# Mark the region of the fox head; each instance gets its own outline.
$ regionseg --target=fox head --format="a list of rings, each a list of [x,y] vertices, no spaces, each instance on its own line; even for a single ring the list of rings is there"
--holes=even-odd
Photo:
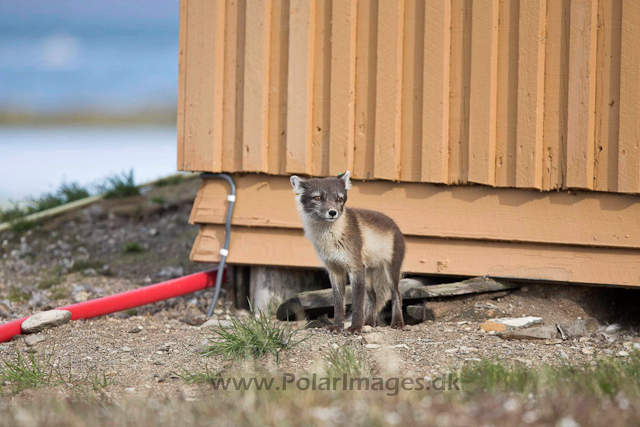
[[[334,222],[340,218],[344,211],[344,207],[347,200],[347,192],[351,188],[350,175],[350,171],[346,172],[335,177],[303,179],[297,176],[291,176],[290,180],[293,190],[296,195],[296,201],[301,214],[310,219],[326,222]]]

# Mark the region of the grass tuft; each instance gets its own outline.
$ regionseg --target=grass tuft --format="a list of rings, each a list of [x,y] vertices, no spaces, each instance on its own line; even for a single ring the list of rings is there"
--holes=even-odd
[[[83,187],[78,183],[74,182],[75,183],[64,184],[60,187],[59,192],[65,199],[65,203],[69,203],[74,201],[81,200],[90,196],[90,193],[87,188]]]
[[[128,172],[124,172],[120,175],[116,175],[106,178],[105,182],[98,187],[100,192],[108,199],[111,198],[122,198],[140,195],[140,188],[135,184],[134,173],[133,169]]]
[[[16,287],[11,287],[9,290],[9,295],[8,293],[7,299],[11,302],[20,302],[27,301],[32,298],[32,294],[31,292],[23,291],[20,289]]]
[[[65,204],[65,198],[58,194],[50,193],[46,193],[37,198],[31,198],[27,200],[27,208],[26,212],[29,214],[39,212],[57,207]]]
[[[219,373],[215,372],[209,370],[208,365],[205,365],[205,373],[200,372],[196,373],[190,371],[184,368],[182,368],[181,372],[172,372],[177,376],[182,379],[185,383],[190,384],[204,384],[213,382],[217,378],[219,377]]]
[[[166,201],[164,197],[162,196],[154,196],[150,198],[150,200],[152,203],[161,205],[166,203]]]
[[[336,378],[341,377],[345,374],[350,377],[357,377],[362,378],[369,377],[372,373],[372,369],[367,362],[363,353],[351,345],[346,345],[336,349],[332,349],[326,357],[325,371],[327,376]]]
[[[140,253],[144,252],[144,248],[139,244],[136,242],[126,242],[123,248],[123,252],[126,254],[135,253]]]
[[[54,384],[59,384],[61,381],[61,376],[52,363],[52,353],[48,354],[44,353],[39,357],[33,354],[29,354],[27,358],[23,357],[21,353],[17,352],[16,362],[11,362],[4,360],[0,366],[0,395],[4,395],[4,391],[8,388],[12,394],[16,394],[25,389],[30,388],[37,388]]]
[[[571,365],[528,367],[522,365],[506,366],[499,362],[486,360],[474,365],[468,366],[462,369],[461,377],[465,390],[472,391],[531,393],[537,394],[545,390],[565,391],[570,394],[586,391],[591,394],[598,396],[615,396],[622,391],[628,396],[640,397],[640,352],[635,351],[627,358],[609,358],[597,360],[593,365],[587,365],[579,366]]]
[[[218,354],[230,359],[241,360],[249,358],[259,358],[268,354],[274,355],[279,363],[279,356],[281,351],[295,346],[308,339],[293,340],[299,329],[294,331],[289,323],[283,324],[271,319],[261,311],[259,311],[241,319],[236,317],[231,318],[232,325],[226,329],[220,326],[213,329],[216,341],[211,340],[211,345],[205,350],[204,355],[213,355]]]
[[[166,177],[158,179],[154,184],[155,187],[162,187],[180,184],[180,183],[184,181],[184,176],[179,174],[175,174],[177,175],[173,175]]]

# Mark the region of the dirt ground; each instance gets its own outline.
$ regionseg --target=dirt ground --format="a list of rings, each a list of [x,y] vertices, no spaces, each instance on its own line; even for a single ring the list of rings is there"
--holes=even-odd
[[[279,361],[272,357],[266,357],[259,363],[271,372],[292,374],[316,371],[332,349],[351,343],[360,348],[376,375],[433,378],[482,359],[495,359],[530,366],[545,364],[587,364],[601,357],[619,357],[640,341],[639,291],[620,289],[525,283],[523,288],[500,298],[480,301],[474,299],[438,302],[438,318],[397,331],[386,327],[379,327],[361,336],[332,335],[323,329],[304,329],[296,336],[306,339],[303,343],[283,352]],[[123,201],[107,201],[39,225],[25,234],[0,233],[0,321],[4,322],[46,309],[111,294],[212,267],[191,263],[187,258],[198,229],[186,224],[199,180],[190,180],[176,186],[156,189],[135,199]],[[105,375],[109,384],[102,392],[111,398],[139,399],[144,402],[174,399],[197,401],[211,395],[211,388],[185,383],[179,373],[229,370],[232,363],[220,356],[204,356],[200,354],[213,333],[200,325],[212,295],[210,291],[177,298],[138,309],[86,321],[77,321],[40,333],[42,340],[30,346],[22,336],[0,346],[0,360],[15,360],[17,350],[23,354],[53,354],[58,367],[74,376]],[[479,329],[482,321],[495,317],[518,317],[527,315],[543,317],[544,325],[594,317],[600,322],[601,328],[584,337],[559,341],[508,341]],[[23,390],[19,395],[0,397],[0,407],[19,406],[53,396],[70,398],[76,391],[63,387],[51,389]],[[225,291],[214,317],[247,316],[247,311],[236,311],[225,299]],[[620,323],[620,331],[607,333],[604,328],[613,323]],[[435,425],[459,425],[455,421]],[[640,410],[636,401],[630,411]],[[295,327],[303,328],[304,322],[296,322]]]

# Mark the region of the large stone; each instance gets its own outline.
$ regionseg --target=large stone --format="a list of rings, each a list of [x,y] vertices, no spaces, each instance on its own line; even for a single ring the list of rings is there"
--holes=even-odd
[[[528,328],[528,327],[542,323],[542,318],[538,317],[528,316],[529,317],[513,318],[509,318],[491,319],[485,322],[481,325],[481,329],[488,331],[503,332],[516,329]]]
[[[33,315],[24,321],[21,326],[21,331],[26,334],[39,332],[49,328],[56,327],[69,322],[72,316],[72,312],[65,310],[50,310]]]
[[[560,337],[560,333],[555,325],[551,325],[549,326],[533,327],[531,328],[514,330],[505,332],[500,335],[503,339],[535,340],[543,340],[556,339]]]

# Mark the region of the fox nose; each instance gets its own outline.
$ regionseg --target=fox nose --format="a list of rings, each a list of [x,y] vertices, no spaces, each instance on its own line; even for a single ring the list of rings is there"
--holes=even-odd
[[[335,210],[329,210],[328,212],[329,216],[334,217],[337,215],[337,211]]]

